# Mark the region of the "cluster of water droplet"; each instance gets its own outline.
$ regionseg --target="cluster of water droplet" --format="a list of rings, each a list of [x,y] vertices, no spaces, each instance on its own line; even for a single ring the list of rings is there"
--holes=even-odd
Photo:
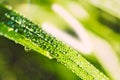
[[[18,33],[22,35],[32,42],[33,42],[40,47],[45,50],[51,53],[52,54],[56,52],[57,53],[56,51],[60,50],[60,47],[59,49],[58,45],[60,42],[61,41],[57,41],[55,38],[48,34],[40,28],[40,27],[29,20],[14,12],[9,10],[7,11],[6,9],[3,16],[1,19],[2,23],[3,23],[8,26],[8,27],[13,28],[14,32]]]
[[[57,60],[65,65],[75,73],[83,79],[87,79],[91,80],[95,79],[97,80],[99,80],[97,79],[102,80],[103,77],[100,76],[104,76],[104,78],[106,77],[102,74],[86,60],[76,51],[68,46],[62,42],[58,40],[54,37],[42,30],[42,28],[35,24],[31,21],[16,13],[11,10],[9,10],[3,7],[3,12],[0,12],[2,15],[0,19],[1,22],[9,27],[13,29],[13,31],[17,33],[18,34],[20,34],[26,38],[30,41],[44,50],[49,52],[52,57],[57,59]]]

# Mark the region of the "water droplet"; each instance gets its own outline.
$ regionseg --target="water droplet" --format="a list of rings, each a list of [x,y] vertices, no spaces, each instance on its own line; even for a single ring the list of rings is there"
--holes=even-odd
[[[8,18],[10,18],[10,15],[7,13],[5,13],[5,16]]]
[[[63,54],[67,54],[67,51],[62,51]]]
[[[13,31],[13,28],[9,28],[8,31]]]
[[[77,54],[77,57],[80,57],[80,54]]]
[[[15,18],[13,17],[10,18],[13,20],[15,20]]]
[[[18,32],[18,29],[13,30],[16,32]]]
[[[31,51],[31,48],[25,47],[24,46],[25,51],[28,51],[26,52]]]
[[[59,57],[59,54],[55,52],[54,51],[52,55],[56,58]]]

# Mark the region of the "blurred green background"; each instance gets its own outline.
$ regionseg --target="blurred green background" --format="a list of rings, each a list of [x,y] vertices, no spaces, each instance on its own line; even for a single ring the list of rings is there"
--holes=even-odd
[[[1,0],[0,2],[5,5],[10,6],[21,14],[33,21],[43,26],[42,24],[47,22],[48,23],[55,25],[56,28],[65,32],[69,34],[74,37],[72,38],[78,39],[78,36],[74,30],[70,27],[71,25],[65,21],[63,17],[65,17],[66,16],[61,17],[60,15],[56,14],[52,7],[55,3],[60,5],[64,9],[78,22],[83,25],[85,29],[90,34],[94,44],[94,39],[95,40],[97,41],[95,42],[99,49],[98,49],[94,46],[94,50],[88,54],[84,54],[84,52],[80,52],[81,54],[97,68],[102,72],[107,75],[110,79],[115,80],[119,80],[120,78],[120,48],[120,22],[119,24],[120,18],[120,14],[119,9],[120,1],[116,0],[110,0],[112,1],[106,0],[56,0]],[[2,36],[0,36],[0,80],[82,80],[64,66],[56,61],[57,60],[51,59],[51,60],[36,52],[32,50],[27,49],[22,46],[7,39]],[[104,54],[107,54],[102,56],[101,57],[102,53],[99,51],[103,51],[103,55]],[[98,45],[103,45],[105,47],[101,47]],[[111,63],[112,67],[109,67]]]

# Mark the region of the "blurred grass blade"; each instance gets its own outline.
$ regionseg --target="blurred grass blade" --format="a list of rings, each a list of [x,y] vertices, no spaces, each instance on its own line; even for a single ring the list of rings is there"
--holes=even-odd
[[[0,34],[10,39],[15,41],[15,42],[23,45],[24,46],[34,50],[50,58],[54,58],[59,62],[63,64],[71,70],[82,79],[87,80],[95,80],[93,79],[100,80],[109,80],[105,75],[98,70],[84,58],[75,50],[71,48],[62,42],[60,41],[48,34],[40,27],[29,20],[14,12],[1,5],[0,6],[0,25]]]
[[[93,35],[94,33],[94,37],[96,37],[96,41],[92,36],[91,38],[93,42],[92,44],[94,45],[94,44],[97,46],[93,47],[96,49],[93,51],[96,51],[97,48],[97,51],[94,55],[98,60],[103,67],[105,71],[106,71],[109,76],[110,77],[114,80],[119,80],[120,76],[119,73],[120,75],[120,69],[119,58],[118,54],[115,53],[118,51],[119,53],[119,49],[118,48],[120,47],[118,47],[120,43],[119,42],[120,40],[118,32],[120,28],[119,27],[119,22],[118,24],[116,23],[120,21],[118,20],[120,19],[115,19],[117,18],[113,16],[108,13],[107,13],[104,11],[94,6],[89,3],[87,3],[83,1],[81,1],[81,3],[72,2],[70,3],[66,3],[65,9],[67,6],[68,11],[70,12],[74,12],[75,10],[77,11],[81,11],[79,7],[85,8],[86,11],[88,15],[87,14],[85,18],[78,17],[80,16],[78,15],[77,17],[76,14],[71,14],[74,16],[78,19],[79,19],[79,20],[84,26],[85,27],[88,29],[88,32],[92,32]],[[109,56],[109,58],[108,59],[104,56]],[[77,5],[83,5],[81,6],[75,6]],[[116,51],[115,47],[116,48],[118,49],[117,51]],[[109,25],[105,25],[105,24],[109,24]],[[110,60],[114,60],[113,62]],[[116,22],[116,20],[117,20],[119,21]],[[113,64],[114,66],[110,65]],[[101,20],[101,21],[99,20],[100,18]],[[102,24],[101,22],[102,20]],[[110,24],[111,26],[109,26]],[[112,28],[110,27],[112,26]],[[97,36],[95,36],[96,34]],[[101,36],[101,40],[100,38]],[[82,14],[81,15],[82,17]],[[84,17],[84,14],[83,15]],[[117,32],[114,32],[115,31]]]
[[[58,4],[53,4],[52,7],[53,11],[54,11],[64,19],[71,27],[77,35],[80,40],[82,45],[81,49],[82,49],[83,46],[83,50],[82,50],[78,49],[77,47],[77,50],[86,54],[88,54],[92,52],[93,50],[93,46],[92,46],[90,38],[87,32],[84,27],[81,23],[78,22],[80,21],[78,21],[71,15],[61,6]]]

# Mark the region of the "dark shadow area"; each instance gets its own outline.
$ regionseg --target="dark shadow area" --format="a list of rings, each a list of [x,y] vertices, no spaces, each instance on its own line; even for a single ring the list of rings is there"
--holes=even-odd
[[[20,45],[15,43],[12,41],[5,38],[1,36],[0,37],[0,80],[5,80],[2,78],[8,78],[10,80],[80,80],[80,78],[78,77],[70,71],[64,66],[60,64],[55,60],[53,59],[51,60],[45,57],[39,53],[35,52],[32,50],[27,52],[25,51],[23,46]]]

